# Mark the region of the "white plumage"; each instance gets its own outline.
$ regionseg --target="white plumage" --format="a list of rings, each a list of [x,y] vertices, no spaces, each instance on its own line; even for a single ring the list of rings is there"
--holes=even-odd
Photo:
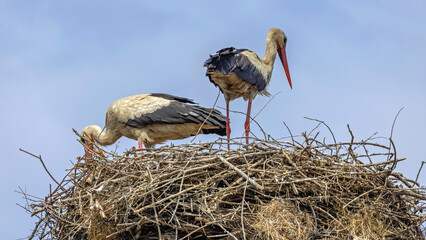
[[[110,105],[106,113],[105,128],[105,133],[100,126],[94,125],[87,126],[81,131],[81,136],[97,142],[101,145],[110,145],[117,141],[122,136],[137,140],[141,149],[144,144],[147,148],[171,139],[182,139],[197,134],[200,129],[200,133],[208,134],[212,133],[224,136],[226,127],[226,119],[219,111],[206,108],[197,105],[190,99],[164,94],[154,93],[152,94],[142,94],[130,96],[119,99]]]

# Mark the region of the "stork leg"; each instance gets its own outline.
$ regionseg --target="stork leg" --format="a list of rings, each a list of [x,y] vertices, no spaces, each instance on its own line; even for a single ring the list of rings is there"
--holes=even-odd
[[[228,150],[230,150],[230,135],[231,131],[230,127],[229,114],[229,100],[226,100],[226,115],[227,113],[226,118],[227,116],[226,130],[228,145]]]
[[[145,146],[146,151],[148,151],[147,149],[152,147],[150,143],[148,141],[144,140],[142,141],[138,141],[138,148],[140,149],[144,147]],[[142,150],[137,151],[141,154],[142,154]]]
[[[143,142],[142,141],[138,141],[138,149],[144,148],[143,147]],[[138,156],[142,155],[142,150],[138,150],[136,154]]]
[[[248,104],[247,112],[246,117],[245,128],[246,140],[246,144],[248,144],[248,140],[250,131],[250,117],[252,101],[253,100],[249,99]]]

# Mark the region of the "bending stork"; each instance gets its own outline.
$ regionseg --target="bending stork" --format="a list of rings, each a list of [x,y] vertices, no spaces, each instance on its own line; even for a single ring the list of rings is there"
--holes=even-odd
[[[226,121],[224,116],[218,110],[213,110],[208,118],[211,109],[202,107],[197,105],[190,99],[165,94],[155,93],[149,94],[142,94],[125,97],[118,100],[111,104],[106,113],[105,128],[105,133],[98,125],[90,125],[85,127],[81,133],[84,143],[84,138],[89,138],[95,141],[101,145],[110,145],[115,142],[122,136],[137,140],[141,149],[144,145],[148,148],[156,144],[173,139],[182,139],[197,134],[201,125],[205,122],[200,132],[204,134],[218,134],[224,137],[226,128],[225,125]],[[91,154],[86,150],[86,157],[91,158]],[[90,148],[87,142],[85,148]]]
[[[270,95],[266,90],[272,75],[273,65],[277,52],[285,70],[290,87],[292,86],[285,50],[286,46],[287,38],[283,31],[277,28],[271,28],[267,34],[265,55],[260,59],[257,54],[252,51],[245,49],[236,49],[232,47],[221,49],[204,62],[204,66],[208,68],[206,74],[214,85],[219,88],[224,95],[226,103],[227,118],[226,131],[228,142],[228,151],[229,149],[229,140],[231,131],[229,123],[229,102],[237,98],[241,97],[248,102],[248,105],[245,126],[246,144],[248,144],[248,138],[250,130],[250,114],[252,102],[257,94],[266,95]]]

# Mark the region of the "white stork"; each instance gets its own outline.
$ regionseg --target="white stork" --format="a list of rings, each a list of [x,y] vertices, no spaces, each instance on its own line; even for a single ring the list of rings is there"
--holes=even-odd
[[[222,136],[226,134],[225,117],[218,110],[213,110],[209,117],[211,109],[202,107],[195,104],[191,99],[158,93],[153,93],[149,94],[142,94],[125,97],[118,100],[111,104],[106,113],[105,128],[105,133],[100,126],[94,125],[86,126],[81,133],[83,143],[85,138],[89,138],[95,141],[101,145],[110,145],[115,142],[122,136],[137,140],[141,149],[144,145],[148,148],[167,140],[176,139],[181,139],[198,134],[201,125],[205,122],[200,132],[204,134],[218,134]],[[91,158],[91,154],[86,150],[86,157]],[[85,148],[90,148],[87,142]]]
[[[236,49],[232,47],[221,49],[204,62],[204,66],[208,68],[206,74],[214,85],[218,87],[224,95],[226,103],[227,118],[226,131],[228,142],[228,150],[229,148],[229,140],[231,131],[229,124],[229,101],[241,97],[248,102],[247,114],[245,124],[246,144],[248,144],[248,138],[250,130],[250,114],[252,102],[257,94],[266,95],[270,95],[266,90],[272,75],[273,65],[277,52],[285,70],[290,87],[292,86],[285,50],[287,41],[287,37],[281,29],[276,28],[272,28],[267,32],[265,54],[263,58],[259,58],[255,52],[245,49]]]

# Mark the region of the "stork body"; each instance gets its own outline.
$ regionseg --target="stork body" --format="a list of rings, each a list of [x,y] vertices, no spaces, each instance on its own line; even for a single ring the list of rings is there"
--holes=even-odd
[[[139,148],[146,147],[150,147],[168,140],[181,139],[196,135],[204,121],[205,122],[201,129],[200,133],[225,135],[226,123],[225,117],[218,110],[213,110],[210,116],[208,117],[211,110],[197,105],[190,99],[165,94],[153,93],[151,94],[142,94],[125,97],[118,100],[111,104],[106,113],[105,128],[105,133],[100,126],[94,125],[86,126],[81,133],[81,137],[89,137],[101,145],[110,145],[117,141],[120,137],[124,136],[131,139],[137,140],[139,144]]]
[[[232,47],[222,49],[212,55],[205,61],[204,66],[208,68],[206,74],[214,85],[218,87],[224,95],[226,103],[227,117],[226,131],[228,140],[228,150],[229,148],[230,129],[229,120],[229,102],[237,98],[241,97],[248,102],[247,114],[245,124],[246,142],[248,145],[248,138],[250,130],[250,116],[252,101],[258,94],[270,96],[266,90],[272,75],[273,66],[276,56],[277,51],[287,76],[290,87],[292,87],[290,75],[287,62],[285,49],[287,38],[283,31],[277,28],[271,28],[268,33],[266,39],[266,48],[264,58],[259,58],[257,54],[252,51],[245,49],[236,49]]]

